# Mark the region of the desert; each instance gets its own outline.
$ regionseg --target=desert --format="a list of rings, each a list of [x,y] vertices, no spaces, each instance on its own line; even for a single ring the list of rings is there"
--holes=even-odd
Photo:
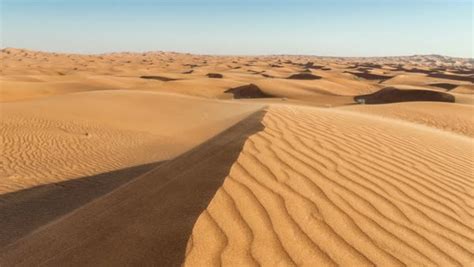
[[[329,57],[284,55],[266,56],[218,56],[168,52],[81,54],[44,52],[24,49],[6,48],[1,50],[0,89],[1,158],[0,175],[0,266],[372,266],[471,266],[474,262],[474,63],[473,59],[431,55],[392,57]]]

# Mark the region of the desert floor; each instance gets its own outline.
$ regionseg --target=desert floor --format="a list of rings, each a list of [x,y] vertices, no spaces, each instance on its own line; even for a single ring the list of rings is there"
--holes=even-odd
[[[0,51],[0,266],[296,266],[474,266],[474,60],[433,55],[377,58],[351,58],[292,56],[211,56],[160,52],[87,55],[49,53],[8,48]]]

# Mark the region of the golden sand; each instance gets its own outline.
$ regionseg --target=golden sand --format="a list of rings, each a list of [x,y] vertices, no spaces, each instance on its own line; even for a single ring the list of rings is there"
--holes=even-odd
[[[92,55],[59,54],[5,48],[0,54],[0,125],[1,141],[0,192],[0,266],[123,266],[260,266],[470,266],[474,264],[474,93],[471,62],[465,59],[430,56],[371,58],[335,58],[292,56],[268,56],[262,57],[210,56],[159,52]]]

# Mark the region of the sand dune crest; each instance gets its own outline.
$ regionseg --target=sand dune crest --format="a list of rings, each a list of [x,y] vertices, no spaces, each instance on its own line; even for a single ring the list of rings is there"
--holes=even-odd
[[[466,222],[473,220],[473,209],[468,205],[473,199],[468,190],[472,186],[470,156],[463,153],[463,146],[470,145],[469,139],[439,135],[426,135],[416,127],[393,124],[376,119],[332,111],[291,108],[271,108],[263,120],[266,129],[250,137],[223,185],[195,225],[185,265],[198,266],[220,259],[219,263],[232,266],[247,263],[251,265],[369,266],[438,265],[469,265],[474,259],[472,246],[474,231]],[[369,132],[379,132],[376,142],[367,137]],[[443,154],[449,162],[438,161]],[[207,236],[211,228],[215,237]]]

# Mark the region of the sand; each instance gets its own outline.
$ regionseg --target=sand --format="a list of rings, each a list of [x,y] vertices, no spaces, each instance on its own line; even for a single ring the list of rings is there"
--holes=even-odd
[[[474,106],[461,104],[453,104],[433,102],[403,102],[405,103],[400,103],[381,105],[359,105],[347,107],[341,107],[341,109],[351,110],[370,114],[375,116],[379,116],[397,119],[416,123],[451,132],[460,134],[471,137],[474,137]]]
[[[195,224],[186,253],[186,264],[199,266],[220,264],[234,266],[263,265],[274,266],[279,265],[324,266],[339,265],[354,266],[437,265],[469,265],[472,261],[472,210],[467,204],[473,201],[467,190],[472,184],[472,153],[465,154],[464,147],[472,145],[470,139],[408,124],[345,112],[287,107],[270,109],[263,120],[265,129],[249,138],[221,188]],[[436,160],[442,155],[449,157],[449,162]]]
[[[84,177],[113,170],[167,160],[176,156],[206,140],[240,120],[244,116],[260,107],[255,104],[223,103],[205,99],[199,99],[183,96],[143,91],[115,90],[73,93],[31,101],[15,102],[2,105],[2,121],[1,134],[4,141],[3,150],[5,159],[1,175],[0,193],[7,193],[43,184],[60,182],[68,179]]]
[[[259,57],[211,56],[158,52],[91,55],[59,54],[8,48],[1,51],[0,88],[1,157],[0,180],[0,266],[98,266],[220,266],[374,266],[471,266],[474,262],[474,170],[472,60],[431,55],[427,56],[372,58],[335,58],[300,56],[271,56]]]

